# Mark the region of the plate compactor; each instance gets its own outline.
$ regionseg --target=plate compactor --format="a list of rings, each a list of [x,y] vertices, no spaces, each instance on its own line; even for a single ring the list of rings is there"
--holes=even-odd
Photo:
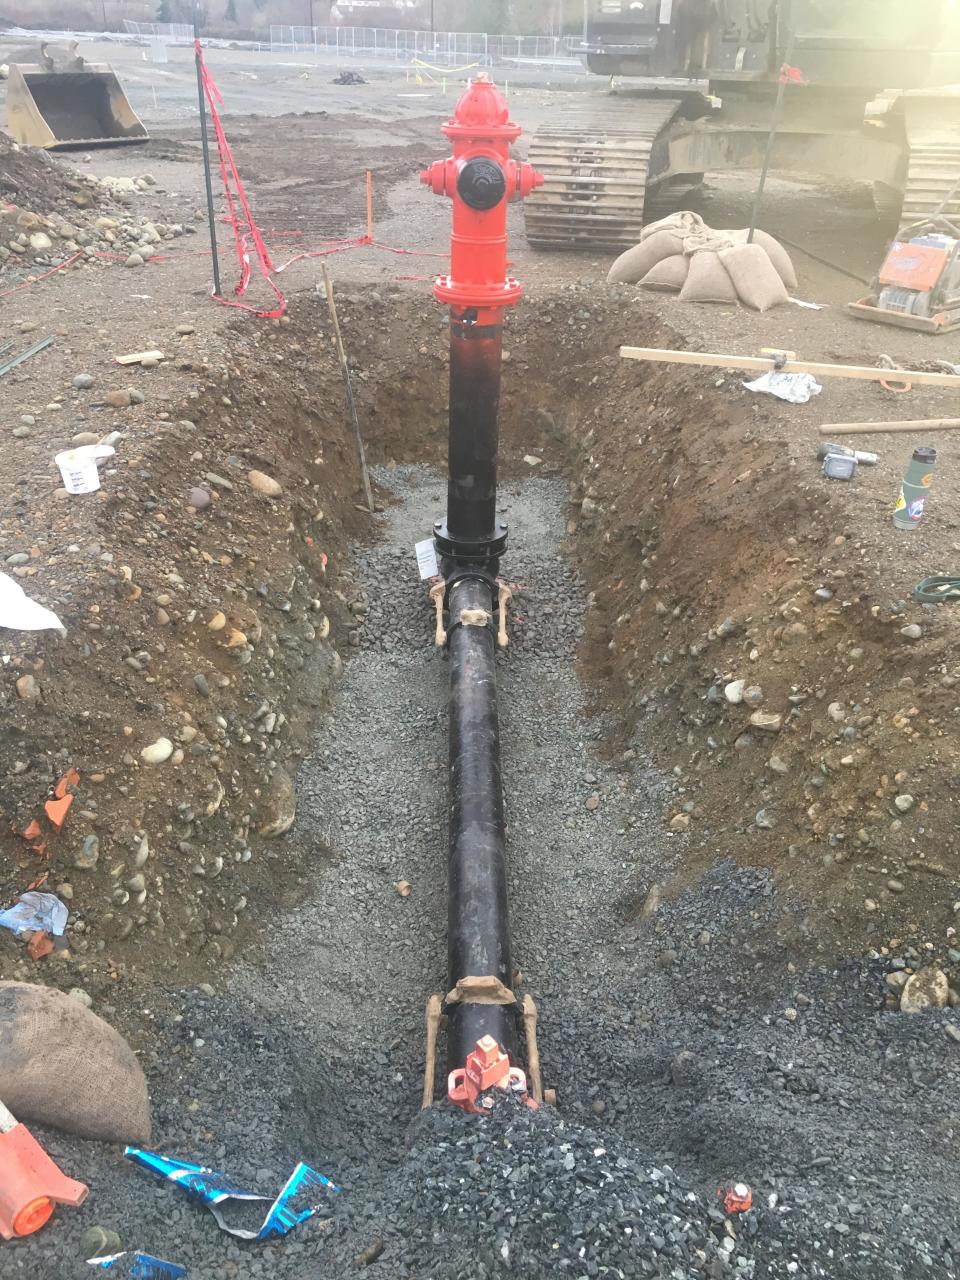
[[[942,215],[902,229],[888,251],[869,296],[847,306],[849,313],[859,318],[935,334],[947,332],[960,327],[960,226]]]

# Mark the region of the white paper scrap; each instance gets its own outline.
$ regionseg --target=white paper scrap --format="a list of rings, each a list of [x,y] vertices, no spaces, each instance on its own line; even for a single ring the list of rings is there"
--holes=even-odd
[[[806,403],[814,396],[820,394],[822,387],[811,374],[770,371],[751,382],[742,383],[746,389],[756,392],[771,394],[783,400],[793,403]]]
[[[56,629],[65,634],[66,629],[55,613],[27,597],[19,583],[7,575],[0,573],[0,627],[24,631]]]

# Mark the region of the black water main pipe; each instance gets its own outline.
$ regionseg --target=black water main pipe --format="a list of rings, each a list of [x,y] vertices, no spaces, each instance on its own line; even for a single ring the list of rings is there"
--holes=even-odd
[[[493,602],[496,586],[488,576],[477,574],[458,578],[449,589],[450,633],[449,767],[450,809],[448,869],[448,968],[451,987],[467,976],[495,976],[507,990],[513,989],[496,682]],[[455,1003],[447,1006],[449,1069],[461,1068],[480,1037],[491,1034],[515,1063],[519,1044],[517,1004]],[[460,618],[480,619],[484,615],[489,622],[460,622]]]

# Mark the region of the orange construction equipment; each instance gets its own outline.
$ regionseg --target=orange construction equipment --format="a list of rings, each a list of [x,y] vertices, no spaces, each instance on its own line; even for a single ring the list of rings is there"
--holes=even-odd
[[[88,1193],[87,1186],[66,1176],[45,1152],[27,1128],[17,1120],[0,1101],[0,1236],[7,1240],[28,1235],[37,1231],[48,1221],[57,1203],[78,1207],[83,1203]]]

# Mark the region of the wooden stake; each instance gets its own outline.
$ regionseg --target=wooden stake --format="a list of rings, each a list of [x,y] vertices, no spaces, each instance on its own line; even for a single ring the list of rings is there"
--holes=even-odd
[[[537,1020],[537,1009],[533,999],[528,993],[523,1000],[522,1010],[527,1043],[527,1074],[531,1093],[535,1101],[539,1103],[544,1101],[544,1095],[536,1032]]]
[[[366,200],[367,230],[366,239],[370,244],[373,240],[373,219],[372,196],[372,170],[366,170]]]
[[[937,418],[939,419],[886,421],[872,422],[823,424],[819,429],[819,433],[824,436],[844,434],[925,432],[960,429],[960,418]]]
[[[426,1008],[426,1040],[424,1082],[421,1109],[427,1109],[432,1105],[435,1082],[436,1050],[438,1031],[442,1014],[442,997],[438,994],[434,994],[429,997]]]
[[[321,263],[321,270],[325,288],[327,301],[334,329],[337,351],[349,410],[355,435],[367,508],[372,514],[374,506],[358,417],[352,390],[349,368],[343,343],[336,308],[332,283],[325,263]]]
[[[846,365],[789,360],[780,369],[776,369],[775,362],[770,358],[624,346],[620,348],[620,357],[627,359],[726,368],[736,368],[759,373],[769,372],[808,373],[818,378],[841,377],[870,381],[912,382],[916,385],[922,385],[960,388],[960,376],[940,373]]]

